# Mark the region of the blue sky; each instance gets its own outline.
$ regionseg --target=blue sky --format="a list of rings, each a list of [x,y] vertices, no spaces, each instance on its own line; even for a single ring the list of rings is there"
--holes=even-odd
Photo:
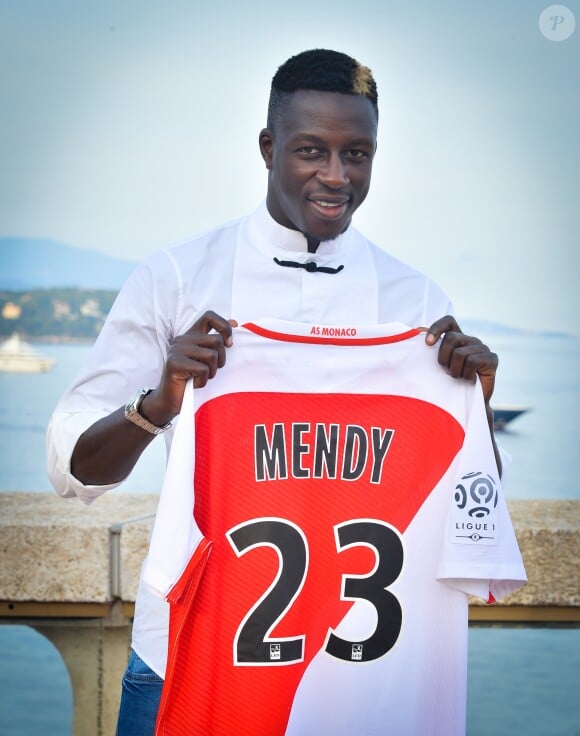
[[[331,47],[351,53],[373,69],[379,86],[381,120],[372,191],[355,220],[358,227],[388,251],[430,274],[451,294],[459,317],[489,319],[532,329],[562,329],[578,333],[580,131],[580,27],[565,41],[550,40],[540,32],[538,17],[550,3],[525,1],[456,2],[341,0],[278,2],[89,2],[85,0],[1,0],[0,13],[0,236],[43,237],[134,259],[254,209],[265,193],[266,175],[257,147],[257,134],[263,126],[270,78],[279,64],[295,52],[312,47]],[[580,22],[579,1],[565,4]]]

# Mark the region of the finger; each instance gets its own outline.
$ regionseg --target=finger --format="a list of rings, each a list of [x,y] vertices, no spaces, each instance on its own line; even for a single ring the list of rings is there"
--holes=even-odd
[[[497,355],[491,352],[483,345],[474,343],[460,347],[453,350],[449,364],[449,372],[453,377],[474,380],[477,374],[484,375],[495,375],[498,362]]]
[[[187,379],[192,379],[195,387],[198,388],[205,386],[210,378],[214,377],[217,371],[217,362],[210,356],[200,360],[193,359],[183,355],[179,355],[167,362],[163,380],[160,384],[162,388],[167,387],[171,395],[176,386],[179,392],[181,392]]]
[[[154,392],[148,396],[149,403],[154,402],[153,415],[167,417],[166,422],[180,412],[186,381],[192,378],[194,387],[200,388],[206,385],[209,379],[216,375],[220,360],[225,361],[225,356],[220,359],[218,350],[197,345],[190,346],[187,350],[183,350],[184,335],[174,341],[170,348],[160,382]],[[220,337],[216,335],[223,353],[225,353],[225,348]]]
[[[206,385],[209,379],[215,375],[216,371],[211,365],[203,361],[188,360],[190,361],[175,364],[175,371],[169,373],[170,379],[175,379],[183,384],[183,379],[191,378],[195,388],[200,388]]]
[[[211,310],[208,310],[199,318],[185,334],[205,333],[209,333],[213,330],[217,333],[221,335],[224,344],[229,347],[233,344],[232,337],[232,327],[238,326],[236,320],[227,320]]]
[[[457,349],[457,356],[453,356],[450,374],[454,377],[466,380],[474,381],[476,376],[479,376],[485,403],[488,405],[494,392],[496,372],[498,365],[498,355],[488,350],[487,352],[477,352],[477,346],[473,345]]]
[[[440,344],[438,354],[438,363],[450,371],[451,364],[454,353],[459,350],[466,348],[472,345],[477,345],[480,350],[482,348],[487,349],[477,338],[471,337],[455,331],[446,331]]]
[[[498,356],[490,351],[483,353],[475,353],[466,355],[463,367],[463,377],[470,379],[474,379],[477,374],[483,379],[485,377],[495,377],[498,365]]]
[[[447,315],[435,321],[428,329],[425,340],[428,345],[434,345],[440,338],[444,334],[451,331],[461,333],[461,329],[453,316]]]
[[[193,364],[202,363],[208,366],[210,373],[210,378],[214,376],[218,368],[224,367],[226,360],[226,349],[220,334],[199,334],[195,336],[185,335],[176,338],[171,347],[167,359],[166,367],[171,372],[188,373],[195,369]]]

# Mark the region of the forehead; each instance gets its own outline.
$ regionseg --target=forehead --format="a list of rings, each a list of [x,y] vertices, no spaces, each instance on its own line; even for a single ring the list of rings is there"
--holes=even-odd
[[[347,138],[376,140],[377,130],[377,116],[373,105],[366,97],[359,95],[309,90],[299,90],[291,95],[281,115],[280,122],[280,132],[286,137],[297,137],[304,135],[322,136],[339,133]]]

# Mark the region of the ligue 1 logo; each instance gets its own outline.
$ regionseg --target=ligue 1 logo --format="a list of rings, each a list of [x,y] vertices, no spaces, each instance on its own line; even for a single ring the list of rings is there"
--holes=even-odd
[[[457,507],[461,510],[466,509],[468,515],[473,518],[484,518],[488,517],[492,509],[497,507],[498,499],[498,492],[493,478],[480,472],[473,472],[464,475],[456,486],[455,491],[455,500]]]
[[[473,542],[491,543],[495,541],[496,528],[494,511],[498,503],[498,489],[492,476],[478,471],[464,474],[455,488],[454,499],[456,508],[453,535],[456,541],[463,539]]]

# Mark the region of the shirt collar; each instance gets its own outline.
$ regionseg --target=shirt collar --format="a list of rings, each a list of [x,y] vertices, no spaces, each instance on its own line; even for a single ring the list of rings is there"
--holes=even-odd
[[[295,256],[302,254],[306,257],[321,257],[337,255],[342,251],[346,243],[350,239],[351,227],[334,239],[321,242],[315,254],[308,253],[307,239],[301,232],[284,227],[275,221],[270,214],[264,201],[250,218],[249,229],[249,235],[253,244],[269,256],[293,254]]]

